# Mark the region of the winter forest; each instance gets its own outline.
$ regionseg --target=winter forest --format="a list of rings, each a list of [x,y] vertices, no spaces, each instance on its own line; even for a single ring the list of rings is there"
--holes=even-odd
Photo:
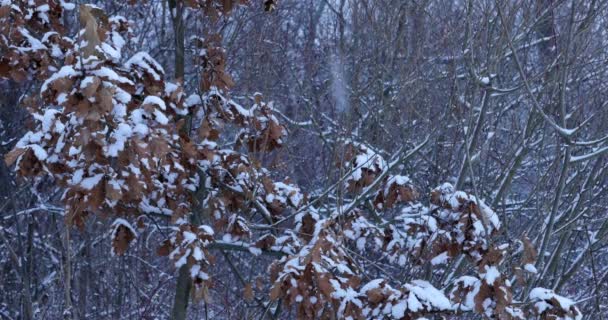
[[[608,89],[608,0],[146,0],[136,1],[0,0],[0,307],[0,319],[391,319],[608,320]]]

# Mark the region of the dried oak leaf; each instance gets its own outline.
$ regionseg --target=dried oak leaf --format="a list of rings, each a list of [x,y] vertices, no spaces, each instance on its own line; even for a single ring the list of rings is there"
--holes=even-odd
[[[122,255],[127,251],[129,244],[137,237],[133,229],[128,222],[122,219],[118,219],[113,223],[114,229],[112,235],[112,253],[118,255]]]
[[[243,290],[243,297],[248,301],[252,301],[254,298],[254,293],[253,288],[251,283],[247,283],[244,287]]]
[[[5,162],[7,166],[10,166],[15,163],[18,158],[22,155],[24,154],[27,149],[20,148],[16,148],[12,150],[5,155]]]

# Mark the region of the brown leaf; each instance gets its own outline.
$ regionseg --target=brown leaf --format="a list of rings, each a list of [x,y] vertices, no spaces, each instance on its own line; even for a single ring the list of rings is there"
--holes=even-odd
[[[25,153],[26,149],[19,148],[15,148],[5,155],[5,162],[7,166],[10,166],[15,163],[15,162],[19,157]]]
[[[72,89],[73,81],[69,78],[59,78],[55,80],[54,80],[50,83],[49,87],[57,92],[68,92]]]
[[[121,199],[122,197],[122,192],[120,188],[117,189],[115,185],[113,184],[108,180],[105,184],[105,194],[107,198],[113,201],[117,201]]]
[[[157,248],[157,254],[160,256],[167,256],[170,254],[171,250],[171,244],[169,240],[165,240],[161,246]]]
[[[12,79],[17,82],[22,82],[26,80],[27,76],[26,72],[21,69],[11,69],[9,72],[11,76]]]
[[[7,5],[2,5],[4,6],[0,6],[0,18],[3,18],[9,15],[11,8],[11,6]]]
[[[101,80],[97,77],[93,76],[92,78],[93,80],[84,88],[79,91],[87,98],[91,98],[96,93],[98,88],[101,83]]]
[[[282,287],[280,283],[275,283],[271,289],[270,294],[270,298],[271,300],[275,300],[279,299],[282,295]]]
[[[243,291],[243,295],[246,300],[248,301],[252,301],[254,298],[254,293],[253,288],[251,283],[247,283],[244,287]]]
[[[113,110],[114,104],[112,100],[113,98],[113,93],[110,89],[106,88],[103,88],[99,90],[98,97],[98,105],[99,103],[101,113],[105,114],[110,112]]]
[[[492,291],[489,285],[482,281],[479,291],[475,296],[474,299],[475,307],[475,311],[480,314],[484,314],[484,301],[492,296]]]
[[[498,290],[494,291],[496,292],[496,308],[495,306],[496,313],[502,314],[505,310],[512,302],[512,294],[510,288],[505,286],[500,286]]]
[[[168,144],[164,139],[156,138],[151,140],[149,145],[152,155],[153,155],[159,158],[163,158],[168,154],[170,150],[170,146]]]
[[[263,277],[261,276],[257,276],[255,282],[256,280],[255,284],[256,282],[256,288],[259,290],[263,290]]]
[[[255,245],[258,248],[265,250],[269,250],[275,244],[276,240],[276,238],[272,235],[265,235],[258,240]]]
[[[98,56],[101,58],[103,58],[96,48],[101,44],[101,40],[99,36],[98,29],[99,26],[98,19],[99,18],[103,17],[103,13],[98,9],[85,4],[81,4],[79,9],[80,15],[80,23],[85,29],[83,37],[87,44],[83,49],[84,57],[88,57],[94,55]]]
[[[384,295],[382,293],[382,288],[380,287],[378,287],[367,291],[367,297],[369,301],[373,304],[376,304],[380,302],[384,299]]]
[[[116,255],[121,255],[125,253],[130,243],[135,239],[135,235],[130,228],[126,227],[125,225],[119,224],[114,231],[113,236],[112,243],[113,253],[118,254]]]
[[[233,0],[223,0],[223,7],[222,9],[223,13],[227,14],[228,13],[232,10],[233,4]]]
[[[273,121],[272,120],[269,124],[269,126],[270,138],[273,140],[277,140],[281,138],[282,137],[284,128],[279,124]]]
[[[194,302],[198,302],[202,300],[206,302],[206,303],[210,303],[211,302],[211,298],[209,294],[209,290],[208,286],[204,283],[198,285],[196,285],[192,293]]]
[[[9,77],[10,73],[9,73],[11,69],[8,63],[3,59],[3,60],[0,60],[0,77],[5,77],[5,78]]]
[[[322,276],[318,278],[318,286],[320,290],[327,298],[331,297],[331,295],[334,291],[333,287],[330,282],[329,280],[330,280],[328,276]]]
[[[521,239],[524,247],[524,250],[522,258],[522,265],[535,263],[537,256],[537,252],[534,246],[531,242],[529,238],[525,236]]]

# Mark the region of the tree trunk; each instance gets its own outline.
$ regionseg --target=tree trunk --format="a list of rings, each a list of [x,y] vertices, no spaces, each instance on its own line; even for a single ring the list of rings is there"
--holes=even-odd
[[[175,41],[175,78],[183,80],[185,71],[184,63],[185,59],[185,40],[184,42],[185,37],[184,32],[185,34],[183,15],[185,11],[183,1],[177,0],[169,0],[169,6],[171,11],[173,22],[174,35]]]
[[[185,72],[184,63],[185,46],[183,17],[184,11],[184,5],[182,1],[178,0],[169,0],[169,6],[172,17],[175,42],[175,78],[183,80]],[[179,269],[173,306],[171,320],[185,320],[187,316],[187,309],[189,301],[189,297],[191,288],[191,280],[189,276],[188,267],[185,265]]]
[[[173,307],[171,320],[182,320],[186,319],[187,313],[187,309],[189,301],[189,297],[191,288],[191,281],[190,279],[187,265],[184,265],[179,269],[179,273],[177,281],[176,290]]]

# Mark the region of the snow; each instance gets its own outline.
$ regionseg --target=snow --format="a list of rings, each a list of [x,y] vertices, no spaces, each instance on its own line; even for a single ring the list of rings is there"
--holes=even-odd
[[[472,202],[477,204],[482,214],[485,221],[489,223],[487,232],[490,233],[495,230],[500,230],[501,224],[498,215],[488,206],[482,200],[478,199],[474,196],[462,191],[455,191],[455,188],[449,183],[445,183],[436,189],[441,193],[441,201],[448,203],[454,210],[461,207],[461,200]],[[486,233],[483,225],[476,225],[475,228],[478,235],[482,235]]]
[[[265,200],[269,203],[273,202],[275,199],[284,204],[286,204],[286,196],[291,203],[295,207],[299,207],[303,199],[303,195],[301,194],[300,189],[291,185],[285,183],[279,182],[274,182],[274,191],[276,194],[271,193],[267,195]]]
[[[101,68],[94,70],[91,71],[92,74],[102,78],[106,78],[110,81],[112,81],[124,84],[134,85],[134,83],[130,80],[125,77],[119,75],[113,70],[107,67],[103,66]]]
[[[409,177],[400,175],[394,175],[389,179],[387,184],[395,183],[398,185],[406,185],[410,183],[410,181]]]
[[[42,93],[46,91],[47,90],[49,85],[54,81],[58,79],[65,78],[69,78],[79,76],[81,73],[73,69],[73,67],[68,65],[69,66],[64,66],[58,71],[52,75],[42,84],[40,92]]]
[[[388,196],[390,189],[390,187],[394,184],[401,186],[405,186],[409,184],[411,182],[410,181],[409,177],[400,175],[390,175],[386,183],[386,187],[384,189],[384,196]]]
[[[524,319],[524,314],[521,309],[516,308],[512,307],[507,307],[506,306],[505,311],[515,319]]]
[[[28,30],[24,28],[18,28],[19,32],[26,38],[30,46],[28,47],[19,47],[18,49],[22,51],[26,51],[47,50],[47,47],[40,41],[36,38],[32,36]]]
[[[246,118],[249,117],[253,117],[254,115],[254,113],[255,107],[252,108],[248,110],[233,101],[231,101],[230,104],[232,106],[237,110],[237,112]]]
[[[147,96],[142,103],[142,105],[155,105],[159,106],[162,110],[166,110],[166,105],[164,101],[160,98],[156,96]]]
[[[47,13],[50,9],[49,5],[48,4],[45,4],[38,6],[35,10],[40,18],[40,19],[46,23],[49,23],[49,18]]]
[[[135,230],[135,229],[128,221],[122,218],[117,218],[112,224],[113,227],[117,227],[115,228],[116,230],[118,226],[123,226],[127,228],[136,238],[137,234]]]
[[[26,146],[29,148],[34,152],[34,154],[38,160],[43,161],[47,159],[48,155],[48,154],[43,148],[38,145],[34,144],[33,144]]]
[[[75,170],[72,176],[71,181],[72,184],[75,185],[79,184],[82,180],[84,173],[83,169],[79,169]]]
[[[355,305],[360,308],[362,307],[362,302],[359,298],[359,293],[351,287],[347,287],[346,289],[341,288],[340,284],[336,279],[331,279],[330,282],[334,289],[334,291],[331,296],[341,301],[340,306],[338,310],[338,316],[342,317],[347,304],[351,303]]]
[[[55,122],[56,114],[60,113],[59,110],[53,109],[47,109],[42,116],[39,114],[33,114],[33,117],[37,120],[41,122],[42,130],[44,132],[48,132],[50,131],[53,124]]]
[[[559,303],[561,308],[565,310],[570,309],[575,303],[571,300],[555,293],[553,290],[538,287],[531,290],[528,297],[532,300],[543,300],[550,301],[554,299]]]
[[[533,264],[532,264],[529,263],[524,265],[524,270],[528,271],[529,272],[535,274],[538,272],[536,268]]]
[[[125,67],[130,69],[136,67],[138,67],[150,74],[156,81],[160,81],[161,77],[164,73],[164,71],[160,65],[146,52],[139,52],[134,55],[125,63]]]
[[[363,286],[360,291],[361,291],[362,294],[366,294],[368,290],[369,291],[378,288],[383,281],[384,283],[384,279],[375,279],[373,280],[372,280]]]
[[[256,256],[259,256],[262,252],[262,250],[256,247],[249,247],[248,249],[250,253],[251,253]]]
[[[195,105],[199,105],[203,103],[199,94],[192,94],[185,99],[184,104],[187,107],[191,107]]]
[[[186,254],[182,255],[179,260],[175,262],[175,266],[178,270],[181,266],[186,265],[188,256],[190,255],[192,249],[188,248],[185,253]]]
[[[202,261],[204,259],[204,255],[202,250],[198,247],[198,246],[194,248],[194,251],[192,255],[194,259],[198,261]]]
[[[431,260],[431,264],[434,265],[436,265],[445,264],[449,258],[447,251],[442,253],[436,256]]]
[[[70,148],[68,152],[69,157],[70,156],[73,156],[79,154],[81,152],[81,148],[79,148],[81,147],[77,148],[73,146],[70,146]]]
[[[133,123],[138,124],[145,124],[145,120],[144,116],[147,114],[145,110],[140,108],[138,109],[134,109],[131,113],[130,118]]]
[[[87,190],[91,190],[92,189],[99,183],[103,176],[103,174],[96,174],[96,175],[82,179],[81,183],[80,181],[80,186],[85,189]]]
[[[63,93],[58,94],[56,98],[56,101],[58,105],[63,105],[66,101],[67,103],[67,94],[62,92]]]
[[[67,3],[63,0],[60,0],[60,3],[63,9],[69,11],[73,10],[75,8],[75,4],[71,3]]]
[[[404,317],[405,316],[405,312],[408,306],[406,302],[407,301],[400,301],[400,302],[393,306],[391,310],[391,315],[396,319],[400,319]]]
[[[141,123],[137,123],[133,129],[133,133],[140,135],[138,136],[140,137],[144,137],[149,134],[149,129],[147,125]]]
[[[364,169],[375,172],[379,170],[382,172],[386,170],[387,164],[385,160],[377,153],[370,148],[366,146],[361,144],[353,143],[355,147],[359,148],[359,153],[354,157],[353,165],[354,169],[348,178],[358,182],[362,178],[363,170]]]
[[[126,42],[122,36],[117,32],[113,31],[110,36],[111,36],[111,41],[115,48],[120,52],[126,43]],[[123,17],[118,16],[117,18],[116,16],[111,18],[108,20],[112,23],[121,23],[118,21],[122,19],[126,21],[127,20]]]
[[[184,231],[183,234],[184,239],[183,240],[183,244],[189,244],[195,241],[196,241],[197,237],[193,232],[188,231]]]
[[[106,43],[102,43],[101,46],[101,51],[103,51],[111,61],[115,63],[119,61],[121,57],[121,52],[116,49],[110,45]]]
[[[447,297],[441,291],[437,289],[428,282],[423,280],[413,280],[412,282],[413,286],[409,286],[410,291],[416,295],[419,299],[426,302],[435,308],[442,310],[451,310],[451,304]]]
[[[124,77],[119,75],[113,70],[107,67],[102,67],[98,69],[91,71],[91,73],[99,77],[103,78],[107,78],[108,80],[126,84],[133,85],[132,81]]]
[[[361,237],[356,240],[356,246],[358,250],[363,251],[365,249],[366,239],[365,237]]]
[[[131,100],[131,95],[125,91],[118,87],[115,87],[115,89],[114,98],[119,102],[125,104],[129,103]]]
[[[456,287],[461,286],[464,288],[468,288],[471,290],[467,294],[464,300],[461,304],[455,305],[460,309],[465,311],[469,311],[474,309],[475,305],[475,297],[480,290],[481,282],[480,280],[474,277],[470,276],[462,276],[455,281]]]
[[[489,285],[494,285],[495,281],[501,277],[500,273],[496,267],[494,266],[485,266],[485,271],[484,278]]]
[[[587,154],[585,154],[577,156],[572,156],[571,159],[572,162],[578,162],[590,159],[601,154],[605,152],[608,152],[608,145],[604,147],[595,149],[595,150]]]
[[[424,308],[423,306],[414,294],[410,294],[407,299],[407,301],[409,308],[412,312],[417,312],[423,310]]]
[[[87,87],[94,82],[95,78],[91,76],[87,76],[86,78],[81,81],[80,88],[83,89]]]
[[[190,270],[190,274],[192,278],[196,278],[199,274],[201,269],[201,266],[199,264],[196,264],[192,265]]]
[[[161,111],[157,109],[154,110],[154,115],[157,122],[163,125],[167,125],[169,121],[165,114]]]

